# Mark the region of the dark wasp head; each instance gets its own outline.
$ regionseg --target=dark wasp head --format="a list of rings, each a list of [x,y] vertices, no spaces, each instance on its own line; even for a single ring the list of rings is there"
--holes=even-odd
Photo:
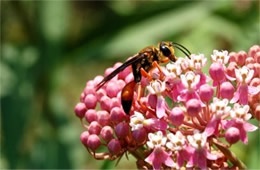
[[[171,61],[175,62],[177,59],[174,54],[175,53],[172,42],[160,42],[159,44],[160,56],[160,60],[162,61],[166,58],[170,59]]]

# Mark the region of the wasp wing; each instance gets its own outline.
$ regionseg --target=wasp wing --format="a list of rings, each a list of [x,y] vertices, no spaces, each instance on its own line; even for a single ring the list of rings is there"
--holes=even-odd
[[[120,66],[107,76],[97,85],[96,90],[100,89],[106,82],[110,80],[114,77],[120,72],[124,70],[126,68],[134,63],[138,62],[144,58],[145,56],[145,55],[141,53],[141,54],[139,53],[135,55],[130,59],[128,60]]]

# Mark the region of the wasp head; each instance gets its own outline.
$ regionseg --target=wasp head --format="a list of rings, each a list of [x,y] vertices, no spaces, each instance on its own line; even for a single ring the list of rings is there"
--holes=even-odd
[[[162,61],[166,58],[170,59],[171,61],[175,62],[177,59],[174,54],[175,53],[172,42],[162,42],[159,44],[160,56],[160,60]]]

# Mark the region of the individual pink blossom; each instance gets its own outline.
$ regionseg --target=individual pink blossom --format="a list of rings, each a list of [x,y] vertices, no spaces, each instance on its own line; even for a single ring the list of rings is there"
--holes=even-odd
[[[146,128],[148,130],[157,130],[164,131],[166,130],[168,126],[167,121],[166,123],[163,119],[151,118],[147,119],[142,115],[144,114],[135,111],[134,113],[135,114],[130,117],[130,121],[129,125],[131,126],[131,130],[133,131],[142,128]]]
[[[182,72],[181,65],[179,62],[174,62],[176,63],[170,63],[166,65],[167,70],[164,71],[165,76],[166,76],[165,80],[166,84],[166,87],[171,90],[168,91],[169,96],[175,101],[178,101],[177,97],[180,95],[181,91],[185,89],[185,88],[181,82],[180,76]]]
[[[213,115],[205,130],[205,134],[208,136],[212,136],[210,135],[214,134],[218,135],[219,126],[221,122],[222,118],[227,117],[229,116],[229,112],[231,109],[232,108],[228,106],[228,100],[226,99],[221,100],[217,98],[215,98],[214,97],[213,102],[211,105],[211,111]]]
[[[178,96],[178,100],[185,103],[189,101],[191,99],[198,99],[201,103],[201,105],[205,105],[200,101],[200,98],[196,90],[197,84],[199,83],[200,79],[200,75],[196,75],[194,72],[188,71],[190,72],[185,73],[185,75],[181,75],[182,84],[184,85],[186,89],[182,90],[180,95]]]
[[[229,58],[228,51],[224,50],[224,51],[213,50],[213,54],[211,56],[212,61],[215,63],[215,62],[223,64],[227,64],[229,60]]]
[[[197,83],[197,88],[198,88],[202,85],[210,81],[210,78],[205,75],[202,71],[201,69],[205,66],[207,62],[207,58],[202,54],[196,55],[192,54],[190,57],[191,57],[191,60],[189,60],[190,68],[195,70],[197,74],[201,75],[200,76],[200,80],[198,84]]]
[[[216,160],[217,158],[217,156],[213,154],[212,155],[207,147],[207,135],[204,133],[200,133],[197,131],[196,130],[193,136],[188,136],[187,138],[190,145],[193,148],[192,154],[189,161],[187,165],[187,167],[192,167],[195,165],[202,169],[206,169],[207,165],[207,159],[212,160]]]
[[[152,165],[154,170],[159,170],[162,164],[164,164],[169,167],[174,167],[176,166],[171,157],[171,152],[168,153],[161,147],[165,146],[167,138],[163,136],[162,132],[160,131],[159,130],[156,134],[150,133],[148,135],[149,140],[147,143],[148,147],[151,149],[153,149],[152,153],[145,159],[145,161]]]
[[[232,119],[230,120],[228,120],[223,124],[225,129],[227,129],[231,127],[234,127],[238,129],[240,133],[240,138],[242,142],[246,144],[248,143],[248,139],[246,131],[247,132],[251,132],[256,130],[257,128],[257,127],[247,122],[252,116],[249,112],[248,114],[249,108],[248,104],[243,106],[236,103],[230,113],[230,115]]]
[[[185,161],[189,161],[191,156],[191,153],[189,151],[190,149],[188,145],[187,147],[187,144],[185,136],[179,131],[177,131],[175,135],[171,133],[170,132],[167,136],[169,140],[170,141],[166,143],[167,148],[174,152],[176,152],[177,160],[177,169],[181,168],[183,166],[184,162]]]
[[[166,115],[165,110],[167,106],[166,107],[166,102],[163,96],[162,95],[163,92],[165,91],[166,87],[164,80],[163,82],[157,79],[157,80],[151,82],[149,86],[147,86],[147,88],[151,94],[155,94],[157,96],[156,113],[157,117],[160,118],[164,117]]]
[[[231,103],[236,103],[238,100],[240,104],[244,104],[244,105],[248,104],[248,95],[250,94],[254,95],[258,93],[259,91],[260,90],[252,86],[248,86],[248,85],[253,77],[254,73],[254,70],[251,70],[249,69],[245,66],[241,67],[243,68],[237,69],[235,71],[237,80],[239,84],[238,83],[238,87],[236,93],[235,92],[233,99],[232,97]]]

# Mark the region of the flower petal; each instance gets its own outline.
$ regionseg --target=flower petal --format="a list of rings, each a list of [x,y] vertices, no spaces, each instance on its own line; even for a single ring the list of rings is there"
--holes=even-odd
[[[157,101],[156,110],[156,114],[158,118],[161,118],[165,116],[166,115],[165,112],[165,107],[166,107],[164,98],[162,96],[158,96]]]
[[[258,127],[249,123],[245,122],[244,121],[243,126],[244,130],[248,132],[250,132],[254,131],[258,129]]]
[[[217,126],[219,121],[218,120],[214,115],[208,124],[205,130],[206,136],[209,137],[210,136],[215,132],[216,128],[219,128]]]
[[[240,132],[240,138],[243,143],[246,144],[248,143],[248,139],[246,131],[241,127],[239,128]]]
[[[248,93],[252,95],[255,95],[259,93],[260,91],[259,89],[253,86],[248,86]]]

